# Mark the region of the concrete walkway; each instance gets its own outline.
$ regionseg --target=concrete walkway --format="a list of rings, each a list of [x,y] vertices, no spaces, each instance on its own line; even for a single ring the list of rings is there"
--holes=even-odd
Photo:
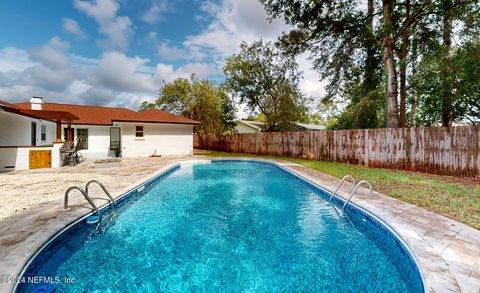
[[[18,276],[25,263],[46,241],[71,222],[91,211],[79,194],[71,197],[74,207],[68,210],[63,210],[63,192],[76,178],[75,174],[82,174],[80,182],[76,182],[75,185],[85,184],[89,180],[104,175],[112,179],[105,184],[114,197],[118,197],[130,189],[159,174],[180,161],[191,160],[192,156],[182,158],[149,158],[129,160],[123,158],[120,166],[102,169],[94,169],[91,161],[76,167],[65,167],[57,169],[30,171],[14,174],[28,177],[34,174],[41,174],[47,182],[53,178],[52,174],[69,174],[71,180],[60,180],[54,189],[48,184],[37,187],[38,192],[19,189],[17,196],[23,197],[45,192],[42,188],[50,189],[55,199],[37,202],[39,207],[24,211],[20,205],[11,217],[0,219],[0,276]],[[371,199],[367,194],[367,190],[360,188],[360,193],[353,199],[354,203],[370,211],[390,225],[401,236],[414,252],[419,263],[429,292],[480,292],[480,231],[410,204],[405,203],[378,193]],[[274,162],[327,189],[334,190],[339,181],[339,179],[285,160]],[[107,204],[98,188],[95,192],[94,202],[99,205]],[[0,292],[10,292],[14,284],[2,282],[0,286]],[[345,197],[352,187],[347,183],[339,194]],[[0,187],[3,177],[8,174],[0,174]],[[199,158],[207,157],[195,156]]]

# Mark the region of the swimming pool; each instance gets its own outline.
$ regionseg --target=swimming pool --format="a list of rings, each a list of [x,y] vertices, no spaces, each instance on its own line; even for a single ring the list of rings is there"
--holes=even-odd
[[[104,216],[99,226],[86,224],[84,219],[64,231],[46,245],[27,266],[23,275],[51,277],[60,292],[85,291],[112,292],[163,291],[257,291],[402,292],[424,292],[423,283],[415,261],[401,241],[385,226],[360,209],[349,205],[343,214],[336,199],[333,206],[328,203],[328,193],[273,164],[251,161],[218,160],[200,164],[181,164],[123,197],[120,201],[116,212],[109,208],[103,210]],[[34,291],[38,284],[19,283],[17,292]]]

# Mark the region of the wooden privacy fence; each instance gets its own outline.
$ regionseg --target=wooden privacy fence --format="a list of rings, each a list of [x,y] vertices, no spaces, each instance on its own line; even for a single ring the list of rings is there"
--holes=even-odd
[[[449,175],[466,176],[480,176],[480,126],[453,127],[407,128],[320,131],[272,132],[225,135],[194,135],[194,147],[198,149],[240,153],[294,157],[307,159],[343,162],[368,166],[407,170]]]

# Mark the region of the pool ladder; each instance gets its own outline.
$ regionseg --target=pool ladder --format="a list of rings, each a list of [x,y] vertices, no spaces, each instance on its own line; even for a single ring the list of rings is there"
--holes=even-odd
[[[349,196],[346,200],[342,207],[343,211],[345,208],[351,200],[358,188],[362,185],[367,185],[370,191],[370,196],[373,196],[373,189],[371,184],[370,184],[368,180],[362,180],[357,183],[356,180],[352,175],[349,174],[344,176],[332,195],[331,194],[330,199],[329,199],[331,203],[333,197],[336,195],[338,191],[346,180],[349,178],[351,178],[353,182],[353,187],[351,192]]]
[[[93,183],[95,183],[99,185],[107,196],[109,201],[112,203],[114,210],[116,207],[115,201],[113,198],[106,188],[102,183],[97,180],[91,180],[86,184],[85,189],[81,189],[83,188],[77,186],[73,186],[67,189],[64,196],[64,209],[68,209],[68,198],[69,194],[72,190],[76,190],[80,191],[86,200],[87,200],[94,210],[98,217],[96,219],[98,220],[92,220],[92,223],[95,223],[99,221],[101,217],[100,211],[93,201],[89,195],[89,186]]]
[[[112,204],[112,206],[116,208],[116,204],[115,201],[107,189],[104,185],[104,184],[97,180],[92,180],[88,182],[85,187],[85,192],[88,196],[88,189],[90,184],[95,183],[99,185],[107,196],[109,200]]]

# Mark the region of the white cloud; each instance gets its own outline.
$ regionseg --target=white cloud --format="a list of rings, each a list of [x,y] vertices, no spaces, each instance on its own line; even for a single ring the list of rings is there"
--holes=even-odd
[[[188,63],[182,66],[175,70],[172,64],[167,64],[159,63],[156,67],[156,72],[154,76],[154,82],[159,85],[163,84],[163,82],[169,83],[177,78],[189,78],[193,74],[200,79],[205,79],[209,77],[215,70],[215,65],[210,63]]]
[[[36,61],[47,67],[54,69],[61,69],[66,67],[70,64],[68,58],[65,53],[69,48],[69,43],[65,41],[58,37],[54,37],[45,45],[39,47],[35,47],[29,50],[29,55],[31,60]]]
[[[22,75],[22,79],[23,83],[31,85],[42,88],[48,91],[59,92],[66,90],[74,80],[72,74],[68,71],[63,71],[53,70],[50,68],[40,65],[38,66],[34,66],[26,70]]]
[[[110,106],[115,107],[123,107],[132,109],[136,109],[145,101],[150,102],[154,102],[157,98],[158,100],[158,93],[153,94],[149,95],[143,95],[128,93],[120,93],[114,101],[110,103]]]
[[[193,74],[195,74],[197,78],[201,79],[205,79],[209,77],[213,72],[215,68],[214,64],[208,63],[189,63],[182,66],[177,69],[177,74],[179,77],[183,77],[185,78],[189,77]]]
[[[68,18],[64,18],[62,19],[63,23],[63,29],[68,33],[70,33],[77,36],[78,37],[84,39],[88,38],[87,37],[86,33],[84,33],[76,21],[72,19]]]
[[[95,70],[94,81],[95,84],[101,87],[115,89],[119,91],[132,92],[152,92],[156,90],[155,86],[151,81],[151,74],[140,72],[139,68],[145,65],[150,60],[137,57],[131,58],[119,52],[108,52],[103,54],[98,66]]]
[[[98,58],[89,58],[70,53],[69,43],[56,36],[44,45],[26,50],[13,47],[0,48],[0,98],[12,101],[24,101],[33,95],[43,96],[46,101],[133,107],[139,105],[142,101],[155,99],[163,82],[170,82],[178,77],[189,78],[193,72],[200,78],[221,78],[221,66],[225,58],[238,50],[241,41],[251,42],[262,38],[267,41],[272,41],[289,28],[279,20],[269,23],[262,5],[255,0],[223,0],[219,2],[207,1],[202,2],[202,22],[207,25],[199,34],[187,36],[181,46],[172,46],[168,41],[159,43],[158,54],[164,63],[153,64],[146,58],[127,55],[121,51],[127,48],[129,39],[133,33],[131,20],[125,16],[119,16],[120,5],[113,0],[74,0],[75,7],[94,19],[97,23],[100,31],[106,38],[100,41],[103,48],[109,48]],[[304,56],[300,56],[297,60],[305,78],[300,84],[301,88],[307,95],[322,96],[324,85],[319,81],[319,75],[311,69],[311,62]],[[168,63],[174,60],[183,60],[188,63],[178,67]],[[154,31],[147,35],[155,43],[159,38]]]
[[[161,42],[159,46],[158,53],[158,54],[162,59],[167,60],[173,60],[188,59],[188,54],[186,50],[178,47],[170,46],[166,43]]]
[[[171,2],[164,0],[153,0],[150,6],[150,7],[141,17],[142,20],[150,24],[156,24],[160,22],[163,18],[164,13],[172,11],[173,8]]]
[[[205,1],[201,3],[200,10],[212,16],[218,13],[219,12],[222,5],[219,5],[215,3],[212,1]]]
[[[312,97],[317,98],[321,97],[325,95],[325,88],[327,84],[325,81],[319,81],[320,77],[319,73],[312,69],[313,65],[309,59],[307,54],[302,54],[296,58],[300,70],[303,71],[303,78],[299,85],[300,89],[308,96]]]
[[[177,68],[170,64],[159,63],[151,66],[148,59],[136,56],[132,57],[118,51],[107,51],[98,59],[87,58],[69,53],[69,44],[55,36],[47,43],[41,46],[27,50],[11,47],[0,49],[0,98],[9,101],[25,101],[31,96],[43,96],[47,102],[57,102],[115,106],[138,107],[144,99],[151,101],[158,96],[158,92],[164,81],[169,82],[178,77],[188,78],[194,73],[200,78],[207,78],[215,70],[215,65],[210,63],[189,63]]]
[[[6,47],[0,50],[0,67],[1,71],[5,72],[14,71],[22,71],[29,67],[33,66],[33,63],[30,61],[28,53],[24,50],[13,47]]]
[[[148,35],[149,39],[154,40],[158,39],[157,38],[157,34],[158,36],[157,32],[153,31],[149,32]]]
[[[234,53],[238,50],[239,46],[242,41],[251,42],[261,38],[267,41],[275,41],[282,31],[288,30],[288,26],[279,20],[275,20],[270,23],[267,20],[267,15],[262,4],[255,0],[224,0],[219,4],[209,1],[202,3],[201,9],[211,18],[211,22],[207,26],[200,34],[188,36],[183,45],[188,48],[199,48],[203,51],[209,52],[208,56],[213,54],[221,59]]]
[[[94,0],[93,2],[81,0],[75,0],[74,4],[75,8],[91,17],[95,19],[99,27],[99,32],[105,35],[106,39],[98,41],[98,44],[105,49],[116,49],[123,50],[127,48],[129,39],[133,33],[131,19],[127,16],[118,16],[117,13],[120,7],[118,3],[113,0]]]
[[[99,106],[108,104],[112,102],[112,97],[116,97],[119,93],[106,88],[98,87],[91,87],[86,90],[80,93],[79,97],[80,97],[85,104],[92,105],[99,105]]]

